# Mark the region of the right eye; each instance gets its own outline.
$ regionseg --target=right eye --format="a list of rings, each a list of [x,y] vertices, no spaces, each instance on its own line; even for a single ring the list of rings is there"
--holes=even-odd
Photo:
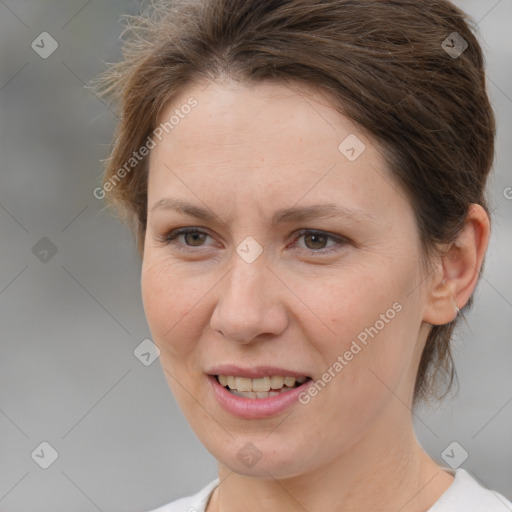
[[[204,242],[209,235],[207,233],[196,228],[180,228],[171,231],[159,239],[167,245],[181,245],[187,247],[200,247],[204,245]],[[178,237],[182,237],[183,242],[176,241],[180,238]]]

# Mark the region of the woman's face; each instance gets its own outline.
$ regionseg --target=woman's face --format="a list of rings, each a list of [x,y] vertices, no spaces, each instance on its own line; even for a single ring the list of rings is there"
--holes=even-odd
[[[227,81],[191,86],[163,112],[162,124],[174,116],[151,151],[148,190],[148,218],[142,272],[142,290],[145,312],[168,381],[183,412],[203,444],[223,464],[240,473],[284,478],[311,472],[363,444],[369,457],[389,448],[410,420],[410,404],[417,367],[427,329],[423,321],[428,293],[413,210],[371,140],[347,118],[336,112],[319,92],[297,85],[292,88],[274,84],[243,85]],[[279,377],[295,377],[304,382],[299,389],[264,392],[270,386],[275,389],[294,382]],[[227,391],[215,376],[226,375],[237,394]],[[261,390],[248,399],[242,390]],[[171,234],[179,228],[192,229],[192,233]]]

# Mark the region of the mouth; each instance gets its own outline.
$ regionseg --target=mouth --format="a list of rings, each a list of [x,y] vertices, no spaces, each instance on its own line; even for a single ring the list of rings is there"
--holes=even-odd
[[[214,375],[214,377],[220,385],[226,389],[229,393],[240,398],[253,399],[262,399],[279,396],[299,387],[312,378],[305,376],[283,376],[275,375],[252,378],[228,375]]]
[[[207,373],[213,394],[218,404],[231,415],[244,419],[263,419],[272,417],[298,405],[300,395],[306,391],[308,387],[314,383],[313,378],[299,371],[269,366],[254,366],[250,368],[244,368],[234,365],[225,365],[210,369]]]

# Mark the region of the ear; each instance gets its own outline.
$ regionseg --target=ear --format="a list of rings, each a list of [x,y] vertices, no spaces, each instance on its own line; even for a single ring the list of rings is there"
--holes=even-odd
[[[462,231],[455,242],[447,246],[446,250],[440,258],[429,284],[427,305],[423,320],[433,325],[442,325],[453,321],[457,315],[458,309],[462,309],[469,299],[476,285],[489,241],[490,231],[490,224],[489,217],[483,207],[477,204],[471,204],[468,210]]]

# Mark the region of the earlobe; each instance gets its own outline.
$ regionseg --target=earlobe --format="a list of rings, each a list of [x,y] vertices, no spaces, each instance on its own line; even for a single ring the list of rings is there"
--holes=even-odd
[[[490,235],[490,224],[488,215],[482,206],[473,203],[469,209],[462,229],[456,241],[449,245],[439,261],[438,266],[430,282],[429,299],[423,320],[433,325],[442,325],[453,321],[459,312],[468,301],[475,288],[482,266]]]

